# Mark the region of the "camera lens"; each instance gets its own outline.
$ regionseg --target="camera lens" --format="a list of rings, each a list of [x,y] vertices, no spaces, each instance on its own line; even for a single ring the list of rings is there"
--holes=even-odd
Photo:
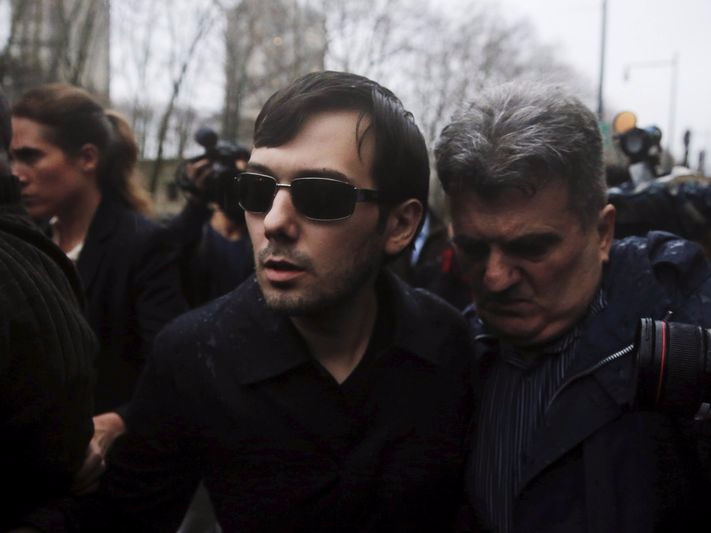
[[[640,408],[657,409],[673,413],[693,415],[698,409],[701,403],[711,401],[711,358],[709,352],[711,332],[700,327],[687,324],[662,322],[646,318],[641,320],[637,340],[637,355],[638,377],[636,400]]]

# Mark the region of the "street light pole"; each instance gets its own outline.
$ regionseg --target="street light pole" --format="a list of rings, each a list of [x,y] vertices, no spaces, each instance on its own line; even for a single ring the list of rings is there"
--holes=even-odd
[[[673,153],[673,147],[675,143],[675,125],[677,84],[678,76],[678,52],[675,51],[671,60],[671,75],[670,98],[669,125],[669,149],[670,153]]]
[[[607,21],[607,6],[608,0],[602,0],[602,13],[601,36],[601,43],[600,66],[599,74],[598,95],[597,115],[599,120],[602,121],[604,109],[603,102],[604,73],[605,67],[606,45]]]

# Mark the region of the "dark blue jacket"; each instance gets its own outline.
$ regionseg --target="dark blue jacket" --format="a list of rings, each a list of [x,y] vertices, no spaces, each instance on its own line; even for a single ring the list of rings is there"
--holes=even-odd
[[[641,408],[634,404],[636,372],[633,356],[627,356],[605,365],[578,379],[564,383],[546,413],[526,452],[524,471],[514,507],[515,531],[615,532],[678,531],[710,530],[711,520],[704,504],[710,500],[709,479],[699,447],[704,424]],[[671,310],[672,321],[711,326],[711,269],[697,246],[667,233],[653,232],[644,237],[631,237],[615,243],[602,277],[607,306],[584,324],[569,377],[591,370],[603,358],[633,343],[640,318],[649,317],[660,320]],[[483,369],[496,353],[496,346],[480,344]],[[475,334],[483,331],[481,322],[474,318]],[[477,473],[469,470],[470,480]]]

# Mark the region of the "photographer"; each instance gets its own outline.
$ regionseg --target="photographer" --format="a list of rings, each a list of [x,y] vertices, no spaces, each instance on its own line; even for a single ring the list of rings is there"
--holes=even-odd
[[[618,177],[621,173],[617,166],[608,166],[606,173],[609,188],[608,195],[609,202],[616,207],[615,235],[619,238],[631,235],[643,235],[652,230],[668,231],[698,243],[704,248],[707,257],[711,257],[711,182],[704,177],[695,175],[686,167],[675,167],[669,175],[659,176],[659,161],[662,150],[660,144],[662,132],[654,126],[645,128],[617,126],[626,119],[636,125],[636,118],[630,112],[621,112],[613,122],[616,133],[615,138],[617,145],[629,160],[629,167],[625,169],[626,179]],[[690,137],[687,133],[684,140],[688,147]]]
[[[250,155],[250,150],[243,146],[218,142],[216,134],[207,128],[201,128],[196,135],[196,139],[205,149],[205,153],[186,161],[176,172],[176,182],[186,195],[187,201],[183,210],[169,224],[181,248],[181,271],[184,293],[191,307],[195,307],[220,296],[237,287],[253,270],[251,248],[244,220],[244,213],[236,201],[232,199],[230,187],[237,172],[245,167]]]
[[[474,305],[468,313],[479,352],[484,381],[477,428],[466,478],[470,509],[468,529],[507,532],[597,532],[708,531],[707,503],[711,494],[708,473],[698,448],[705,424],[687,415],[667,414],[665,404],[640,402],[637,392],[647,396],[635,357],[631,350],[642,317],[661,320],[671,314],[673,321],[711,327],[711,269],[697,246],[667,233],[657,232],[613,242],[615,208],[606,201],[600,132],[595,115],[576,98],[555,86],[516,83],[485,90],[444,129],[436,148],[438,175],[450,199],[454,242],[460,265],[474,292]],[[655,392],[679,377],[677,373],[659,374]],[[694,365],[687,369],[693,380],[703,367]],[[676,340],[662,335],[661,344]]]

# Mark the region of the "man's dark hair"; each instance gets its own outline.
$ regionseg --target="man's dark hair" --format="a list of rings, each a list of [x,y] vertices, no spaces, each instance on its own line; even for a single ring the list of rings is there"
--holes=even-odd
[[[369,120],[369,126],[361,132],[359,123],[357,135],[359,148],[368,132],[374,134],[374,160],[372,172],[384,206],[392,206],[414,197],[427,207],[429,180],[429,164],[425,141],[412,116],[403,106],[401,102],[391,91],[375,82],[359,75],[341,72],[325,71],[305,75],[271,96],[256,119],[254,134],[254,147],[273,147],[283,145],[295,137],[308,119],[319,112],[348,110],[362,113],[360,118]]]
[[[447,193],[452,197],[459,191],[470,191],[484,198],[495,198],[507,188],[516,188],[531,196],[546,183],[557,181],[566,184],[570,195],[570,208],[577,214],[584,227],[592,224],[607,201],[602,152],[602,141],[595,115],[579,100],[559,87],[540,83],[510,82],[485,91],[443,129],[435,150],[438,177]]]

